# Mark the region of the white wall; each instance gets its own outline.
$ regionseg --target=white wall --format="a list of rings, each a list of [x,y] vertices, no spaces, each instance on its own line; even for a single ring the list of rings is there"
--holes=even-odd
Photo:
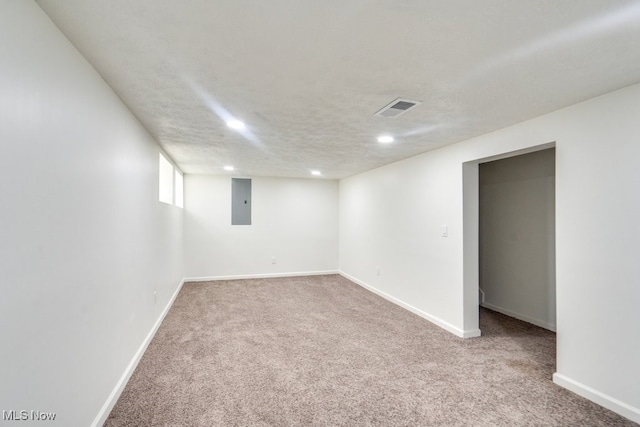
[[[480,196],[480,286],[484,293],[485,299],[482,305],[486,307],[554,331],[556,326],[555,247],[555,149],[549,149],[481,164],[479,168]]]
[[[183,278],[182,255],[182,210],[158,202],[158,146],[92,67],[88,64],[33,1],[1,1],[0,8],[0,225],[0,410],[36,410],[57,412],[57,420],[46,425],[89,426],[95,419]],[[152,292],[158,292],[156,303]]]
[[[340,270],[349,277],[367,285],[409,306],[449,330],[462,335],[462,287],[457,285],[462,283],[461,232],[461,166],[453,168],[446,151],[438,150],[426,156],[413,157],[405,161],[342,180],[340,186]],[[449,237],[441,237],[441,225],[447,225]]]
[[[640,196],[640,169],[637,164],[640,153],[640,85],[636,85],[505,129],[342,180],[340,184],[340,268],[344,273],[429,317],[460,335],[473,335],[477,324],[477,277],[474,320],[473,297],[468,285],[473,283],[473,271],[464,270],[464,264],[473,264],[473,247],[463,248],[463,203],[473,208],[473,190],[463,192],[463,164],[556,141],[556,219],[557,319],[558,337],[556,382],[640,422],[640,370],[637,363],[640,358],[640,341],[637,327],[640,323],[640,266],[637,246],[640,241]],[[450,237],[440,237],[441,224],[448,224]],[[474,183],[473,176],[464,175],[464,183]],[[380,277],[375,274],[376,264],[381,266]],[[467,218],[468,227],[473,229],[473,222]]]
[[[185,175],[185,269],[187,278],[203,278],[237,276],[278,275],[294,273],[335,272],[338,266],[338,182],[333,180],[311,179],[252,178],[252,225],[231,225],[231,177],[207,175]],[[271,257],[276,257],[276,264],[271,263]]]

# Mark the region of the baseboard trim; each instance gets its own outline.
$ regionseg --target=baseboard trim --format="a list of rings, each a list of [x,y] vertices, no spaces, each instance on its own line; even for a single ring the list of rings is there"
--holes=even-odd
[[[461,338],[468,338],[477,337],[481,335],[480,329],[464,331],[447,322],[408,304],[348,274],[340,270],[338,274],[339,274],[347,279],[393,303],[413,313],[450,332]]]
[[[554,383],[579,395],[622,416],[627,418],[636,423],[640,423],[640,408],[636,408],[592,388],[573,380],[570,378],[558,373],[553,373],[553,380]]]
[[[504,308],[485,302],[480,304],[481,306],[489,309],[506,315],[532,324],[551,331],[556,332],[556,325],[549,323],[524,315],[520,314]]]
[[[274,273],[256,274],[242,275],[220,276],[198,277],[188,277],[184,279],[184,282],[200,282],[209,281],[232,280],[252,279],[261,278],[273,278],[286,277],[309,276],[339,274],[339,270],[327,270],[325,271],[297,272],[281,273]]]
[[[155,335],[159,327],[169,311],[183,286],[185,282],[184,279],[179,283],[178,287],[165,307],[163,311],[145,338],[143,342],[133,357],[128,366],[91,425],[93,427],[102,427],[123,391],[126,385],[137,366],[148,346]]]

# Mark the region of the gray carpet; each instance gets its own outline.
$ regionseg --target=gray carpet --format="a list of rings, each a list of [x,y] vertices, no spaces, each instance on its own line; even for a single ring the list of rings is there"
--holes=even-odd
[[[336,275],[325,276],[186,283],[106,422],[106,426],[518,426],[631,426],[636,424],[551,383],[555,365],[555,333],[487,310],[480,311],[483,337],[463,340]]]

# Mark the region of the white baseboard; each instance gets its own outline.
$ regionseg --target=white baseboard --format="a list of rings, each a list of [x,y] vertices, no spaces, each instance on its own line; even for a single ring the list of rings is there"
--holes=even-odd
[[[102,427],[123,391],[127,383],[137,366],[148,346],[155,335],[158,329],[174,302],[186,280],[183,279],[167,304],[159,317],[147,335],[139,348],[133,357],[128,366],[91,425],[93,427]]]
[[[640,423],[640,408],[636,408],[603,393],[571,379],[559,373],[553,373],[553,380],[554,383],[575,393],[589,400],[637,423]]]
[[[263,278],[293,277],[300,276],[330,275],[340,273],[336,270],[327,270],[325,271],[299,272],[279,273],[252,274],[246,275],[217,276],[203,277],[188,277],[184,279],[184,282],[198,282],[209,281],[232,280]]]
[[[351,281],[393,303],[427,320],[448,331],[462,338],[468,338],[477,337],[481,335],[480,329],[466,331],[462,330],[447,322],[412,306],[388,294],[345,273],[340,270],[339,274]]]
[[[508,309],[503,308],[486,302],[480,304],[481,306],[489,309],[506,315],[532,324],[554,332],[556,332],[556,325],[547,322],[514,312]]]

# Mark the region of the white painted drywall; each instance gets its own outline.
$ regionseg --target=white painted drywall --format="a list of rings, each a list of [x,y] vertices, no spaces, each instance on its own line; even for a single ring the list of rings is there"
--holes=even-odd
[[[158,202],[158,145],[107,85],[33,1],[1,1],[0,8],[0,249],[0,410],[36,410],[57,412],[56,421],[45,424],[63,426],[89,426],[98,414],[183,277],[182,258],[183,210]]]
[[[480,187],[480,286],[485,296],[483,306],[554,331],[556,324],[555,256],[555,149],[549,149],[480,164],[479,171]]]
[[[456,329],[458,334],[462,334],[462,288],[457,285],[462,283],[461,232],[461,167],[451,163],[446,151],[438,150],[426,156],[415,157],[395,164],[342,180],[340,186],[340,270],[348,275],[420,310]],[[449,237],[441,237],[441,225],[447,225]]]
[[[320,272],[338,270],[338,182],[333,180],[313,179],[252,178],[252,225],[231,225],[231,176],[188,175],[184,179],[185,215],[185,269],[187,278],[201,278]],[[276,257],[276,263],[272,265],[272,257]]]
[[[637,164],[640,153],[640,85],[635,85],[508,128],[345,179],[340,181],[340,269],[348,275],[456,328],[458,334],[472,334],[477,327],[477,277],[475,292],[471,292],[474,271],[464,271],[463,265],[473,265],[473,248],[464,246],[463,229],[463,201],[471,208],[477,203],[477,167],[474,162],[556,141],[556,269],[558,341],[557,373],[581,386],[583,396],[590,389],[597,390],[604,404],[640,422],[640,334],[637,327],[640,323],[640,266],[637,246],[640,241],[640,169]],[[465,184],[476,182],[476,202],[470,189],[463,191],[463,166]],[[442,224],[448,225],[448,237],[440,237]],[[376,266],[381,266],[380,275],[376,276]]]

